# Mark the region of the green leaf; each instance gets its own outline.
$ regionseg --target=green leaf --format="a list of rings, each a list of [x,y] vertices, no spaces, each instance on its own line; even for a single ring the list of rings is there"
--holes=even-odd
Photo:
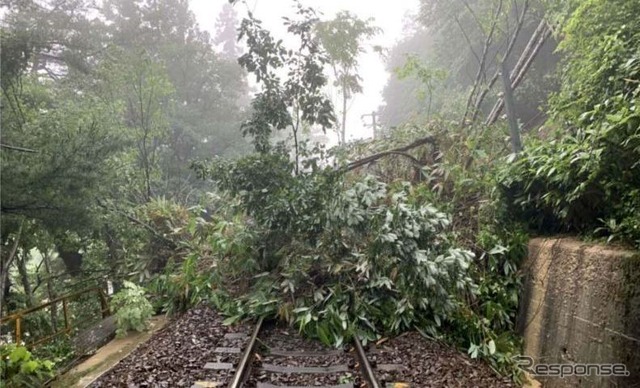
[[[236,315],[227,318],[223,320],[223,325],[228,326],[232,325],[240,320],[241,316],[240,315]]]
[[[13,363],[17,363],[31,359],[31,355],[26,348],[27,347],[22,346],[18,346],[13,350],[9,356],[9,360]]]
[[[508,251],[509,249],[505,247],[500,245],[496,245],[488,252],[491,256],[492,255],[502,254]]]
[[[496,345],[494,341],[492,340],[490,340],[488,344],[489,349],[489,353],[492,355],[495,354],[496,350]]]
[[[30,360],[23,363],[22,363],[20,367],[21,373],[26,374],[30,374],[37,370],[39,368],[40,364],[39,362],[34,360]]]

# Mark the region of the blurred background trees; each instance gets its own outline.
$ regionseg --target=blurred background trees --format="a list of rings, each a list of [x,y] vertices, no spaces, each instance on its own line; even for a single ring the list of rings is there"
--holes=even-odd
[[[387,64],[389,71],[397,73],[399,77],[390,77],[383,92],[384,104],[379,108],[382,124],[390,127],[434,113],[447,119],[459,120],[466,125],[485,120],[494,104],[501,95],[502,87],[497,77],[502,61],[506,61],[508,69],[514,69],[531,38],[545,16],[545,8],[538,0],[491,1],[467,0],[444,2],[421,0],[418,16],[408,21],[406,36],[390,49]],[[539,47],[522,86],[516,90],[516,104],[517,114],[523,124],[531,126],[544,122],[544,108],[548,94],[558,88],[553,73],[559,57],[554,53],[556,44],[554,39],[545,39]],[[419,63],[440,77],[411,77],[405,65],[414,66]],[[426,88],[433,97],[428,100],[415,97],[424,95]]]
[[[189,167],[192,160],[215,156],[236,157],[250,150],[249,142],[243,139],[238,129],[246,113],[248,86],[244,72],[236,62],[233,10],[227,9],[219,18],[224,26],[216,40],[225,42],[221,54],[213,50],[214,38],[199,28],[185,1],[147,1],[125,0],[105,1],[98,6],[90,1],[20,1],[3,1],[2,48],[2,168],[1,181],[2,213],[0,238],[2,245],[2,312],[6,311],[8,301],[14,310],[50,297],[39,284],[44,279],[86,275],[85,284],[101,281],[108,275],[116,278],[147,261],[135,246],[126,246],[131,237],[147,238],[157,232],[139,213],[140,206],[164,198],[186,205],[198,204],[202,196],[203,181],[196,179]],[[69,291],[78,281],[55,282],[55,294]],[[59,260],[74,256],[76,263]],[[49,266],[41,265],[45,257],[51,261]],[[28,295],[20,299],[18,289]]]

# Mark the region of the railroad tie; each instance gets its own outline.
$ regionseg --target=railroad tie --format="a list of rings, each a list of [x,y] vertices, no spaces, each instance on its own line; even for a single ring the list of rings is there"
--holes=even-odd
[[[270,349],[268,354],[272,356],[287,357],[332,357],[339,356],[345,354],[344,351],[339,350],[335,349],[334,350],[316,351],[292,351],[280,349]]]
[[[220,382],[204,381],[197,381],[190,387],[193,388],[213,388],[220,387],[224,386],[224,383]]]
[[[268,372],[276,373],[299,374],[325,374],[332,373],[349,372],[350,370],[348,366],[344,365],[340,365],[321,367],[290,366],[284,366],[269,364],[263,364],[261,369]]]
[[[285,386],[275,385],[268,383],[266,383],[258,382],[256,388],[354,388],[354,387],[353,383],[348,383],[336,385],[324,386]]]
[[[233,354],[237,354],[241,353],[242,349],[241,348],[233,347],[218,347],[214,349],[215,354],[216,353]]]
[[[382,371],[389,372],[396,371],[400,371],[406,369],[405,365],[399,364],[378,364],[375,368]]]
[[[231,363],[215,362],[209,362],[205,364],[203,368],[205,369],[214,370],[233,370],[235,366]]]
[[[225,339],[244,339],[248,338],[248,334],[239,332],[235,332],[237,333],[226,333],[224,336]]]

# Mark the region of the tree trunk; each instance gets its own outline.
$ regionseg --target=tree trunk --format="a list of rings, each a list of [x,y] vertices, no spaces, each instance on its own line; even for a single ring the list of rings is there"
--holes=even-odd
[[[506,50],[503,56],[503,60],[505,61],[509,58],[512,51],[519,36],[521,30],[524,24],[525,17],[527,13],[529,4],[526,0],[517,22],[515,30],[510,39]],[[475,102],[475,106],[473,110],[473,114],[471,119],[471,123],[475,123],[478,117],[483,101],[488,93],[497,81],[500,75],[500,68],[494,74],[489,83],[480,93]]]
[[[9,284],[8,283],[9,270],[16,256],[23,228],[24,221],[22,221],[19,228],[17,233],[12,247],[9,253],[8,257],[5,258],[0,256],[0,318],[4,317],[3,316],[3,308],[4,300],[8,291],[5,286]]]
[[[26,267],[27,261],[28,253],[22,251],[22,254],[18,255],[17,263],[18,265],[18,269],[25,294],[26,298],[27,307],[33,307],[33,296],[31,284],[28,277],[28,272]]]
[[[107,223],[104,228],[105,234],[105,239],[108,250],[107,253],[108,260],[108,264],[110,268],[110,272],[109,276],[113,281],[113,286],[114,292],[120,291],[122,282],[123,281],[119,280],[118,271],[119,265],[122,264],[122,259],[118,245],[120,244],[115,233]]]
[[[504,86],[504,99],[506,107],[509,125],[512,148],[514,153],[519,153],[522,149],[518,124],[515,109],[515,105],[513,93],[511,86],[511,81],[506,62],[505,60],[502,64],[502,75]]]
[[[300,125],[301,120],[300,119],[300,110],[298,106],[295,109],[296,116],[295,123],[292,128],[294,143],[295,170],[296,177],[299,173],[299,149],[298,136],[298,132]]]
[[[486,36],[481,57],[477,56],[473,50],[473,46],[466,34],[462,25],[456,16],[456,21],[459,27],[465,36],[469,45],[477,60],[479,65],[471,92],[469,94],[465,110],[460,127],[465,127],[467,124],[467,118],[471,109],[479,87],[483,79],[486,79],[486,65],[488,53],[491,46],[498,21],[498,17],[502,10],[503,2],[500,1],[495,11],[489,32]],[[471,11],[471,7],[464,0],[463,2],[469,11]],[[482,25],[476,20],[480,28],[482,29]]]
[[[551,30],[547,24],[543,19],[531,38],[527,46],[523,52],[513,70],[513,76],[510,77],[512,90],[516,89],[522,81],[547,39],[551,34]],[[485,125],[491,125],[496,122],[504,106],[504,99],[498,99],[485,122]]]
[[[346,144],[346,126],[347,106],[347,99],[348,101],[346,81],[343,81],[343,98],[342,117],[341,138],[341,144]]]
[[[46,281],[48,297],[49,300],[52,300],[56,298],[56,295],[52,280],[50,257],[49,252],[46,252],[43,256],[47,279]],[[57,306],[55,303],[51,305],[51,311],[50,309],[51,317],[52,329],[54,333],[57,332]]]

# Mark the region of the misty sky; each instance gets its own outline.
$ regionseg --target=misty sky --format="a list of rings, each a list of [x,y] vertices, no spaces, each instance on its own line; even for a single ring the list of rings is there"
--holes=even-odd
[[[371,17],[375,19],[375,24],[383,29],[383,33],[372,39],[370,45],[380,45],[388,49],[396,41],[402,37],[404,20],[407,13],[414,13],[418,8],[418,0],[383,1],[379,0],[303,0],[302,4],[311,6],[323,13],[325,18],[332,18],[339,10],[348,10],[364,19]],[[366,128],[361,115],[370,113],[378,108],[382,102],[381,92],[389,75],[385,70],[384,63],[378,54],[370,52],[360,57],[360,74],[363,80],[364,93],[356,96],[348,112],[347,133],[348,138],[371,137],[371,128]],[[293,13],[293,0],[246,0],[249,7],[256,17],[263,21],[264,25],[280,37],[284,37],[284,29],[281,22],[281,17]],[[189,0],[191,8],[196,15],[199,24],[204,29],[215,35],[215,23],[220,10],[227,0]],[[235,5],[241,19],[246,13],[246,6],[240,3]],[[366,117],[368,125],[371,119]]]

